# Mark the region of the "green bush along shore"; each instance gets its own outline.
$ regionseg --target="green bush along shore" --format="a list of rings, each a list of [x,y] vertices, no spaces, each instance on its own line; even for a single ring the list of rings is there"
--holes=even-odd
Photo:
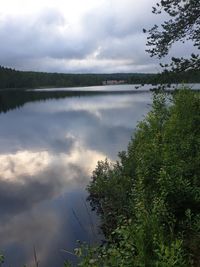
[[[77,249],[76,253],[80,258],[79,266],[92,267],[104,266],[129,267],[177,267],[200,266],[200,144],[200,93],[186,89],[181,89],[167,97],[164,93],[155,93],[152,108],[143,121],[139,123],[126,151],[119,153],[119,160],[113,164],[107,160],[99,162],[93,173],[92,179],[88,187],[90,204],[96,209],[101,218],[102,227],[106,240],[105,244],[91,247],[83,246]]]

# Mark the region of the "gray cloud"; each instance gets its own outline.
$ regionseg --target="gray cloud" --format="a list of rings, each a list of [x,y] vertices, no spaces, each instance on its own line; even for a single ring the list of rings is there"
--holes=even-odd
[[[78,36],[72,32],[62,16],[62,14],[57,11],[49,10],[48,12],[46,11],[36,18],[32,19],[29,21],[27,17],[23,17],[19,20],[14,17],[7,17],[1,26],[0,35],[1,41],[1,50],[0,59],[3,61],[7,59],[22,60],[30,59],[35,60],[48,58],[58,58],[56,59],[65,58],[81,58],[86,55],[91,49],[91,45],[84,36]],[[60,32],[59,27],[63,27],[61,26],[66,26],[67,28],[64,33]]]
[[[78,24],[73,24],[59,9],[51,8],[42,9],[39,13],[28,15],[8,15],[1,18],[0,25],[0,61],[2,65],[13,67],[24,70],[50,71],[65,72],[121,72],[158,72],[158,61],[149,57],[145,51],[146,37],[142,32],[143,28],[150,28],[153,24],[162,22],[167,16],[156,16],[151,13],[151,7],[155,4],[156,0],[142,0],[135,5],[135,1],[111,1],[102,1],[103,4],[87,11],[79,20]],[[192,44],[182,48],[175,46],[169,56],[179,54],[183,55],[187,54],[193,49]]]

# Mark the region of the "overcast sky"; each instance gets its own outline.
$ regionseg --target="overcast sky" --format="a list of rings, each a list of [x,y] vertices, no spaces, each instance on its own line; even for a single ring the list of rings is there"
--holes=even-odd
[[[98,73],[123,72],[155,72],[159,71],[157,60],[149,57],[145,50],[146,37],[141,30],[144,28],[149,28],[156,23],[162,22],[164,17],[156,16],[151,13],[152,7],[156,2],[156,0],[54,0],[0,0],[0,65],[14,68],[22,70],[47,71],[53,72]],[[180,51],[180,49],[173,49],[177,53],[186,54],[190,47],[186,47]]]

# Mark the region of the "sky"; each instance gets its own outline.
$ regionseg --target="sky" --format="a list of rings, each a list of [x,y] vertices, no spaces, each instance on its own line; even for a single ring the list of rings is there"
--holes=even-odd
[[[148,29],[155,24],[163,22],[164,17],[153,15],[151,11],[157,0],[46,0],[0,0],[0,65],[13,68],[20,70],[27,70],[51,72],[76,73],[103,73],[126,72],[159,72],[158,60],[150,58],[149,54],[145,53],[146,45],[146,36],[141,29],[145,28]],[[171,53],[182,55],[191,50],[191,44],[187,44],[184,48],[175,47]]]

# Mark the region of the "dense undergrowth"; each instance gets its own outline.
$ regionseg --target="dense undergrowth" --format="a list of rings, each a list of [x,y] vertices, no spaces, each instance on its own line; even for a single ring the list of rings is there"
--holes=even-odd
[[[79,266],[89,267],[108,266],[124,267],[128,266],[135,267],[177,267],[200,266],[200,144],[200,93],[189,90],[183,89],[176,92],[170,97],[160,93],[155,94],[151,111],[147,115],[144,120],[139,123],[126,152],[119,153],[119,161],[111,163],[107,160],[99,162],[93,173],[92,179],[88,187],[91,205],[95,208],[101,217],[102,223],[102,228],[106,238],[106,243],[100,246],[94,247],[83,246],[75,251],[80,258]]]

